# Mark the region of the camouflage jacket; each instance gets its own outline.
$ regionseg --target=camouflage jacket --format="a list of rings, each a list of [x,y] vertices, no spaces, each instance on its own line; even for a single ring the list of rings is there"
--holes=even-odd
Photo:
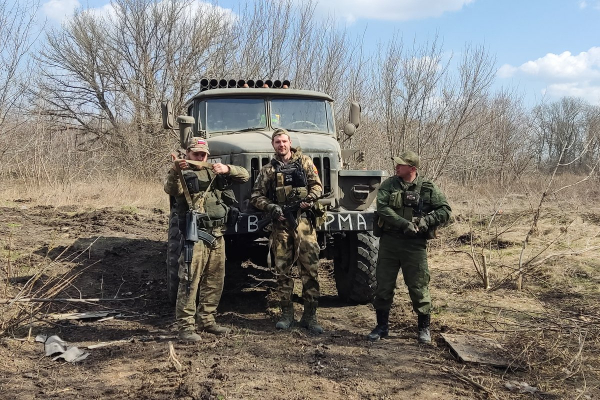
[[[437,227],[447,222],[451,215],[451,208],[447,201],[445,196],[437,186],[431,181],[425,178],[418,176],[412,183],[407,183],[397,176],[393,176],[385,180],[379,188],[377,196],[377,211],[380,218],[385,222],[384,230],[402,230],[408,225],[408,215],[399,215],[400,212],[403,207],[396,207],[392,204],[394,196],[402,196],[402,192],[415,191],[420,185],[420,197],[422,202],[421,211],[430,229]]]
[[[227,189],[233,183],[243,183],[248,181],[249,177],[249,173],[245,168],[238,166],[228,165],[230,170],[228,174],[221,174],[217,175],[211,170],[204,169],[192,171],[193,170],[185,170],[183,174],[194,173],[201,175],[205,186],[214,179],[211,191],[215,193],[219,201],[221,201],[228,207],[235,204],[236,200],[232,190]],[[164,185],[164,189],[166,193],[176,198],[178,215],[183,217],[189,208],[187,202],[180,179],[179,174],[175,169],[170,169]],[[195,209],[198,209],[200,200],[203,197],[205,190],[201,190],[199,193],[190,194]],[[213,234],[219,236],[225,228],[218,227],[213,230]]]
[[[275,184],[276,174],[275,167],[270,163],[262,167],[262,168],[254,184],[253,190],[251,195],[250,202],[253,206],[263,211],[267,205],[274,203],[271,192]],[[307,187],[307,195],[316,199],[322,195],[322,185],[317,170],[310,157],[302,154],[300,150],[292,148],[292,156],[288,163],[300,160],[303,169],[306,175]],[[275,160],[282,162],[279,156],[275,155]]]

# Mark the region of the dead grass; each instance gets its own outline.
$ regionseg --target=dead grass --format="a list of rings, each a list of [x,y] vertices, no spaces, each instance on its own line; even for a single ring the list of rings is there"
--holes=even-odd
[[[14,205],[20,203],[28,203],[35,205],[52,206],[56,207],[77,205],[83,208],[90,208],[94,209],[109,207],[134,209],[135,207],[168,209],[168,198],[162,187],[162,182],[155,178],[150,179],[144,182],[124,177],[116,177],[109,179],[99,179],[93,182],[73,184],[58,184],[54,185],[46,184],[37,185],[30,182],[5,182],[0,185],[0,205]]]
[[[598,258],[600,242],[600,208],[596,203],[598,185],[594,181],[551,196],[543,208],[536,232],[531,237],[523,256],[526,261],[522,291],[516,291],[514,283],[523,241],[527,235],[543,186],[538,177],[515,185],[515,191],[505,191],[492,183],[464,188],[448,182],[441,183],[453,207],[454,217],[449,226],[441,230],[440,238],[430,242],[431,286],[435,309],[433,321],[435,332],[473,333],[492,338],[501,343],[513,363],[513,369],[503,372],[500,379],[518,379],[558,398],[581,399],[596,398],[600,381],[600,262]],[[0,203],[14,207],[24,201],[37,205],[95,208],[114,207],[134,213],[136,208],[167,208],[167,199],[158,180],[145,183],[119,178],[90,184],[38,187],[30,185],[1,185]],[[400,283],[393,320],[414,320],[404,287]],[[486,258],[490,274],[491,289],[485,291],[470,254]],[[7,240],[3,240],[2,260],[23,259],[27,256],[16,252]],[[10,320],[26,323],[33,314],[31,309],[24,307]],[[564,176],[556,187],[571,182],[577,178]],[[69,279],[65,274],[54,281],[58,287]],[[362,319],[357,307],[355,319]],[[467,367],[477,374],[476,367]]]

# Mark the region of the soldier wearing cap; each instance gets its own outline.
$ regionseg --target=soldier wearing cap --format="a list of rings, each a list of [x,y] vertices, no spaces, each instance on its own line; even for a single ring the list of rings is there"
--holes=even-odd
[[[299,271],[303,286],[302,293],[304,304],[304,311],[299,324],[314,333],[323,333],[323,328],[318,324],[316,314],[320,292],[318,277],[319,254],[320,250],[317,240],[315,222],[308,218],[306,213],[313,207],[313,202],[322,194],[322,185],[316,169],[310,157],[302,154],[300,150],[293,147],[288,131],[284,129],[276,129],[272,136],[272,145],[276,153],[271,162],[262,168],[253,188],[250,201],[252,205],[271,214],[272,218],[271,248],[275,256],[275,269],[277,277],[277,289],[282,313],[280,319],[276,324],[277,329],[289,329],[294,322],[294,310],[292,300],[294,282],[291,272],[293,264],[298,261]],[[298,226],[294,229],[292,223],[283,215],[282,206],[302,200],[297,219]]]
[[[451,213],[451,209],[443,193],[434,183],[418,174],[420,163],[419,156],[410,150],[397,157],[391,157],[395,163],[395,176],[389,178],[381,184],[377,196],[378,223],[382,230],[379,246],[378,262],[376,272],[377,286],[373,303],[376,313],[377,325],[368,336],[369,340],[374,341],[388,336],[389,328],[389,313],[393,300],[397,277],[401,268],[405,284],[407,285],[413,308],[418,317],[418,341],[422,343],[431,343],[430,316],[432,305],[428,284],[430,280],[426,251],[427,239],[435,237],[435,229],[449,220]]]
[[[243,167],[218,163],[203,165],[195,162],[206,162],[210,153],[208,144],[204,138],[193,137],[187,147],[185,160],[176,160],[178,168],[174,165],[168,173],[164,188],[166,192],[176,198],[178,216],[180,216],[180,229],[185,236],[185,217],[190,208],[201,213],[203,217],[198,229],[205,231],[216,239],[212,245],[202,240],[193,243],[193,252],[191,263],[185,264],[183,250],[179,260],[179,284],[176,305],[176,322],[179,332],[179,338],[184,341],[198,341],[202,338],[196,333],[196,329],[218,335],[226,334],[230,330],[215,323],[215,314],[222,294],[225,272],[225,248],[223,234],[229,208],[237,202],[232,190],[227,188],[233,183],[243,183],[249,180],[249,172]],[[186,184],[189,201],[182,185],[182,177]]]

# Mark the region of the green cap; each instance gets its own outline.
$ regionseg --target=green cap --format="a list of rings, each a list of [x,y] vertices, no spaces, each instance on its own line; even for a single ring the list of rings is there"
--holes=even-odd
[[[393,161],[397,164],[402,165],[408,165],[413,166],[417,168],[419,168],[420,164],[420,159],[418,155],[414,152],[410,151],[407,151],[403,153],[398,157],[392,157]]]

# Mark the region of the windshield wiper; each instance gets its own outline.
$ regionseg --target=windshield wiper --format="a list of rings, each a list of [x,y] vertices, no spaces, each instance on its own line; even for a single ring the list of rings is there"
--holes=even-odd
[[[235,131],[238,132],[246,132],[250,131],[257,130],[265,129],[265,127],[249,127],[251,128],[246,128],[239,130]]]
[[[264,129],[266,127],[249,127],[251,128],[247,128],[236,130],[224,130],[212,131],[209,133],[218,133],[222,134],[237,133],[246,132],[256,130]]]

